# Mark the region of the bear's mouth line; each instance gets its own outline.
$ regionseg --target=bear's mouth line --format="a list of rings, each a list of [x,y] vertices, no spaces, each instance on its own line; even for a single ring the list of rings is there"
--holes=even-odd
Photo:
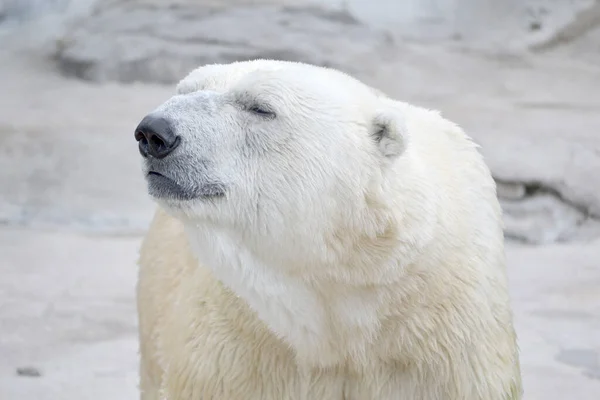
[[[160,173],[153,170],[147,172],[146,178],[148,179],[150,194],[156,197],[169,197],[181,200],[206,199],[225,197],[225,188],[222,184],[214,183],[208,183],[196,188],[190,190],[185,188],[172,179]]]

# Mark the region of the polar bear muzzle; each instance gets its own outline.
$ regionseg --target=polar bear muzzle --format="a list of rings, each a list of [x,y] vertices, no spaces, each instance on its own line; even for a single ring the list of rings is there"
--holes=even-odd
[[[151,196],[160,199],[189,200],[204,198],[222,197],[224,193],[223,185],[209,182],[199,186],[191,187],[180,180],[175,173],[183,162],[175,157],[169,157],[178,147],[181,143],[181,137],[176,134],[172,123],[168,118],[151,113],[142,119],[136,128],[134,137],[138,143],[139,151],[144,160],[146,171],[145,175],[148,186],[148,191]]]

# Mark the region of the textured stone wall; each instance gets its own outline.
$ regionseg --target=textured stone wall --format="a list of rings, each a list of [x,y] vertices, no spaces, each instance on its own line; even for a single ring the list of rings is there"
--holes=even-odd
[[[173,1],[157,0],[0,0],[0,21],[23,21],[53,13],[60,13],[65,17],[89,15],[94,5],[101,10],[116,7],[126,11],[138,6],[158,8],[182,8],[207,7],[211,8],[258,7],[267,5],[288,6],[314,6],[325,9],[346,11],[365,24],[378,27],[399,36],[419,40],[457,40],[484,47],[529,44],[535,45],[553,38],[561,28],[570,24],[582,10],[587,10],[597,0],[390,0],[177,0]]]

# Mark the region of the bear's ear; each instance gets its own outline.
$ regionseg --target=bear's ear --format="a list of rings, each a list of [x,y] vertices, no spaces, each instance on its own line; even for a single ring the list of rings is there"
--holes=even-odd
[[[407,149],[409,137],[403,113],[395,107],[385,107],[376,112],[372,122],[372,130],[371,135],[383,156],[387,158],[395,158],[401,155]]]

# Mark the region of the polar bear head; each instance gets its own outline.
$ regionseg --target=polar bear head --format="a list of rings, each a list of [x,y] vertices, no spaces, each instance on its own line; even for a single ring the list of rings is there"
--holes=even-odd
[[[411,164],[401,160],[410,158],[410,142],[401,108],[370,87],[343,73],[329,69],[297,63],[261,60],[252,62],[203,67],[192,73],[179,84],[178,93],[143,119],[136,131],[150,195],[167,210],[192,225],[228,230],[262,257],[287,268],[340,263],[349,256],[351,247],[362,246],[367,253],[370,246],[380,246],[393,235],[392,216],[385,213],[401,201],[396,193],[385,193],[398,187],[397,165],[404,164],[403,174],[414,180],[419,174]],[[405,208],[424,196],[412,195]]]

